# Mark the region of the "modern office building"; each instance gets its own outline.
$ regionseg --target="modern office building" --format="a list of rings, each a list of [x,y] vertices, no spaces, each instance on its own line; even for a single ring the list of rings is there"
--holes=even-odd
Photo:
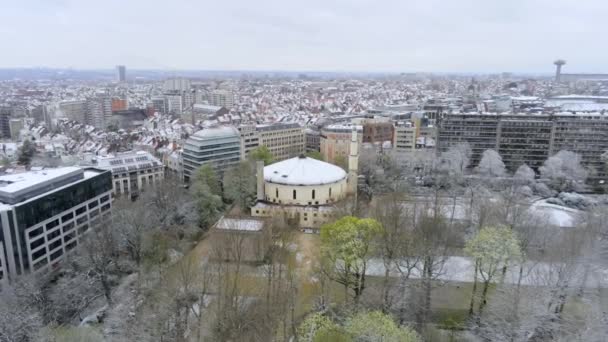
[[[258,136],[260,146],[266,146],[272,154],[275,161],[279,161],[295,157],[305,153],[305,135],[303,127],[296,123],[278,123],[280,124],[256,125],[256,132]]]
[[[183,78],[169,78],[164,81],[163,88],[165,92],[182,92],[189,91],[191,88],[191,83],[189,79]]]
[[[160,160],[156,158],[146,151],[130,151],[104,157],[98,157],[96,160],[96,167],[100,169],[112,171],[113,192],[116,196],[123,194],[133,196],[138,195],[140,191],[157,183],[164,179],[164,167]]]
[[[472,164],[476,165],[479,161],[483,152],[488,149],[493,149],[499,152],[508,168],[514,170],[525,162],[529,167],[539,168],[547,158],[561,150],[568,150],[581,155],[583,165],[595,171],[598,177],[605,176],[605,171],[600,158],[601,154],[608,150],[608,116],[600,113],[583,113],[576,114],[568,113],[546,114],[507,114],[471,113],[467,114],[447,114],[439,125],[439,151],[445,151],[455,144],[466,141],[470,145],[473,153],[472,158]]]
[[[215,90],[209,93],[209,103],[215,106],[224,107],[230,110],[234,105],[235,100],[235,96],[233,92],[226,90]]]
[[[361,125],[339,124],[332,125],[329,125],[321,129],[320,142],[320,151],[323,156],[325,161],[332,163],[346,164],[350,153],[350,140],[352,135],[353,127],[355,127],[357,132],[358,142],[360,148],[362,141],[362,136],[363,128]]]
[[[210,165],[220,172],[222,172],[238,164],[241,160],[241,140],[239,132],[236,128],[228,126],[219,126],[221,127],[208,128],[197,132],[188,138],[184,146],[183,157],[183,166],[184,180],[189,181],[199,167],[206,164]]]
[[[0,176],[0,253],[1,273],[3,277],[14,278],[20,275],[35,272],[43,272],[56,269],[68,253],[75,249],[89,231],[107,223],[110,218],[112,185],[110,172],[97,169],[83,169],[75,167],[64,167],[55,169],[50,169]]]
[[[308,128],[306,130],[305,128],[306,144],[306,152],[319,152],[320,150],[320,131],[314,129]]]
[[[121,83],[126,82],[126,66],[122,65],[119,65],[115,68],[117,68],[117,81]]]

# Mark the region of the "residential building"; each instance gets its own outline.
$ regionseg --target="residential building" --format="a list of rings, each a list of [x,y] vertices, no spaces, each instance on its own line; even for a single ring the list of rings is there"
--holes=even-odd
[[[279,161],[295,157],[305,153],[305,135],[304,130],[298,123],[280,123],[276,124],[272,124],[256,125],[256,132],[258,136],[260,146],[266,146],[272,154],[275,161]]]
[[[152,105],[154,112],[165,114],[167,113],[167,102],[165,97],[163,96],[152,97]]]
[[[347,163],[350,152],[350,141],[354,127],[356,128],[359,148],[361,147],[363,129],[362,125],[338,124],[329,125],[321,129],[320,140],[320,151],[323,156],[325,161],[343,166]]]
[[[183,112],[183,107],[182,96],[180,95],[165,95],[166,101],[166,113],[171,114],[177,115],[181,115]]]
[[[106,129],[106,122],[110,122],[109,121],[112,115],[112,103],[111,98],[107,97],[97,97],[88,99],[86,103],[85,122],[86,123],[99,129]]]
[[[23,122],[23,119],[11,119],[9,122],[10,134],[10,138],[14,141],[20,140],[19,139],[21,128],[22,130],[24,126]]]
[[[394,136],[393,143],[394,148],[397,153],[402,153],[411,152],[416,149],[416,144],[417,132],[415,124],[409,121],[404,122],[397,122],[395,126]]]
[[[533,168],[539,168],[547,158],[561,150],[568,150],[581,155],[583,165],[595,171],[598,177],[606,176],[600,157],[608,148],[608,116],[600,113],[583,113],[576,114],[568,113],[546,114],[510,114],[471,113],[467,114],[452,114],[446,115],[440,125],[439,132],[439,150],[444,151],[453,145],[462,142],[466,142],[472,147],[472,162],[475,166],[479,161],[483,152],[487,149],[493,149],[499,152],[508,168],[514,170],[524,163]]]
[[[11,137],[10,122],[12,114],[12,111],[10,106],[0,106],[0,133],[2,138],[8,139]]]
[[[393,141],[394,127],[392,122],[390,122],[388,118],[379,119],[381,118],[374,118],[372,119],[367,118],[359,120],[359,124],[363,127],[363,132],[362,143],[382,143],[386,141]]]
[[[124,195],[136,196],[147,187],[150,187],[164,179],[164,167],[160,160],[159,160],[149,153],[145,151],[130,151],[104,157],[98,157],[96,160],[96,167],[103,170],[108,170],[112,172],[113,195]]]
[[[230,110],[234,105],[235,97],[233,92],[226,90],[215,90],[209,93],[209,103],[215,106],[224,107]]]
[[[58,107],[61,114],[66,118],[70,120],[76,121],[82,124],[86,123],[87,104],[87,100],[67,100],[59,103]]]
[[[1,275],[12,279],[23,274],[55,270],[68,253],[76,248],[89,231],[107,223],[111,217],[111,172],[90,168],[64,167],[55,169],[50,169],[0,176],[0,251]]]
[[[222,172],[238,164],[241,160],[241,140],[239,132],[236,128],[228,126],[221,126],[201,130],[190,136],[187,140],[184,146],[183,157],[183,166],[184,180],[189,181],[199,167],[203,165],[210,165],[220,172]]]
[[[191,87],[191,83],[189,79],[185,78],[171,78],[165,80],[163,86],[164,91],[167,92],[181,92],[190,91]]]
[[[114,112],[118,111],[127,110],[127,100],[125,99],[117,98],[113,98],[111,101],[111,111]]]

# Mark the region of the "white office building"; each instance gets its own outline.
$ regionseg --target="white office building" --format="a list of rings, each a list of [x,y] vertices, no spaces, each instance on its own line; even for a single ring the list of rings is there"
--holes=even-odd
[[[161,161],[146,151],[133,151],[129,152],[119,153],[105,157],[98,157],[96,160],[97,163],[96,168],[112,171],[113,194],[117,195],[125,194],[132,195],[136,195],[146,187],[151,186],[164,179],[164,167]]]

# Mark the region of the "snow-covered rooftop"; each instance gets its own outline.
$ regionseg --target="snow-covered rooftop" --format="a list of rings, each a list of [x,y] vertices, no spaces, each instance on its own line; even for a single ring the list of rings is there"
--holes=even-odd
[[[300,156],[275,163],[264,168],[264,180],[273,183],[291,185],[318,185],[334,183],[345,179],[347,175],[345,171],[341,168],[332,164],[312,158]]]
[[[247,231],[260,231],[263,229],[264,223],[262,220],[250,219],[223,218],[222,218],[218,222],[214,228],[224,230]]]
[[[61,188],[78,181],[96,176],[100,173],[93,169],[84,170],[78,167],[61,167],[63,168],[47,169],[0,176],[0,202],[6,204],[12,205],[21,202],[27,201],[42,195],[50,191],[54,191]]]

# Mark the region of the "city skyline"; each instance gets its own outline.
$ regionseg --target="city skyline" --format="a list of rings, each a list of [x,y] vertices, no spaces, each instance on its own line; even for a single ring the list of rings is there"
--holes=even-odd
[[[109,69],[116,65],[125,65],[130,69],[183,70],[344,72],[421,72],[490,73],[506,71],[520,73],[553,73],[552,61],[560,57],[569,61],[564,72],[606,72],[605,63],[606,52],[597,45],[608,26],[602,19],[608,12],[601,1],[589,1],[584,7],[569,1],[513,1],[496,5],[477,0],[459,1],[447,4],[434,0],[422,4],[411,1],[317,1],[295,4],[273,1],[217,3],[199,3],[183,0],[164,6],[157,2],[134,1],[127,3],[117,1],[95,2],[25,0],[17,4],[6,5],[0,16],[0,44],[11,47],[14,53],[6,55],[0,63],[1,68],[41,67],[85,69]]]

